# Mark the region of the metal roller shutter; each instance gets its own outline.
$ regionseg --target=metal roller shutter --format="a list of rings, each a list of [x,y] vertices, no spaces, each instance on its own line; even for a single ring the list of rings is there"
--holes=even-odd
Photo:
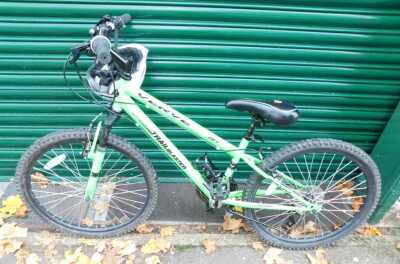
[[[0,9],[0,180],[4,181],[13,176],[16,164],[22,152],[35,139],[57,129],[86,126],[100,109],[94,105],[83,102],[65,87],[62,75],[63,64],[71,46],[87,39],[89,28],[104,14],[117,15],[128,12],[136,19],[121,35],[121,43],[135,42],[144,44],[150,50],[147,76],[143,88],[223,137],[237,144],[248,126],[249,116],[223,108],[225,101],[236,98],[271,99],[287,99],[296,104],[301,112],[300,122],[289,128],[268,126],[258,130],[272,150],[293,141],[311,137],[331,137],[349,141],[370,152],[390,117],[400,97],[400,5],[399,1],[369,0],[351,2],[343,0],[315,1],[288,0],[283,1],[141,1],[23,1],[1,1]],[[183,181],[182,176],[164,155],[159,152],[128,120],[120,120],[113,132],[128,138],[144,150],[164,180]],[[207,151],[214,162],[222,169],[227,165],[227,156],[218,153],[166,121],[150,114],[192,161]],[[84,91],[76,77],[70,75],[73,88]],[[245,168],[241,168],[240,177],[249,175]],[[86,60],[80,65],[87,66],[91,61]]]

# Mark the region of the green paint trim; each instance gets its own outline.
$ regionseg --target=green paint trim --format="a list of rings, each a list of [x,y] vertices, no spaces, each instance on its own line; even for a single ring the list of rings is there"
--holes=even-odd
[[[390,209],[399,198],[400,194],[400,138],[399,134],[400,130],[400,102],[396,108],[374,148],[371,155],[379,168],[382,178],[382,188],[381,197],[376,210],[370,218],[368,223],[374,224],[378,223]]]
[[[259,209],[276,210],[280,210],[284,211],[288,210],[301,212],[312,211],[312,208],[303,207],[295,206],[288,206],[276,204],[257,203],[231,199],[227,199],[222,201],[223,204],[231,206],[235,206],[245,208]]]
[[[154,123],[141,109],[135,102],[135,100],[174,123],[185,130],[201,139],[218,150],[224,151],[227,155],[231,156],[234,161],[238,161],[242,160],[258,174],[271,181],[271,185],[268,191],[272,192],[277,186],[289,194],[299,202],[305,205],[308,209],[317,207],[319,205],[314,205],[304,199],[293,190],[283,184],[278,180],[264,171],[258,166],[261,162],[261,160],[245,153],[242,149],[247,147],[249,142],[245,139],[241,141],[238,148],[179,112],[139,88],[133,89],[128,81],[120,80],[115,84],[119,94],[115,99],[113,105],[113,109],[122,109],[136,122],[136,126],[140,127],[152,140],[160,149],[164,151],[177,167],[183,171],[209,200],[210,204],[214,204],[210,191],[211,189],[199,171],[195,169],[189,161],[171,141]],[[302,184],[281,173],[293,183],[298,186],[302,186]],[[229,177],[224,177],[227,182]]]

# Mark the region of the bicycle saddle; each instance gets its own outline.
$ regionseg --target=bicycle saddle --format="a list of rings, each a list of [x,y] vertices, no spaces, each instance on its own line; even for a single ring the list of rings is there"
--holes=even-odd
[[[237,100],[231,100],[226,103],[226,107],[235,110],[243,112],[248,112],[255,116],[264,120],[264,121],[271,122],[278,125],[290,125],[296,122],[298,118],[299,114],[298,110],[294,105],[287,101],[281,101],[275,100],[270,102],[264,101],[258,101],[243,99]]]

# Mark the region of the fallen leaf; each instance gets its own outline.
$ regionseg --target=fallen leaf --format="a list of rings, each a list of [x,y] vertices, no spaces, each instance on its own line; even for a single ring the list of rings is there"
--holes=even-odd
[[[400,241],[397,241],[396,244],[396,249],[399,250],[400,250]]]
[[[140,234],[148,234],[152,232],[154,228],[153,226],[146,224],[142,224],[140,225],[136,228],[136,232]]]
[[[298,237],[304,235],[312,234],[316,234],[318,233],[318,229],[316,226],[315,222],[314,222],[310,220],[304,225],[297,226],[297,227],[290,230],[289,234],[293,237]]]
[[[243,224],[242,219],[237,219],[230,217],[227,213],[224,217],[224,221],[222,227],[224,231],[230,231],[235,234],[235,233],[239,233],[241,227],[243,227]]]
[[[107,241],[103,240],[99,242],[98,243],[95,248],[97,252],[101,252],[99,253],[103,252],[106,247],[106,242]]]
[[[111,243],[106,243],[105,246],[103,260],[102,264],[108,264],[121,263],[122,261],[122,257],[118,254],[119,252],[113,247]]]
[[[11,214],[13,214],[12,215],[16,213],[18,209],[24,205],[19,195],[13,195],[15,196],[10,196],[2,202],[3,207],[1,208],[0,209],[0,213]]]
[[[2,239],[4,240],[0,240],[0,258],[8,254],[13,253],[19,249],[20,249],[23,243],[22,241],[18,241],[10,239]]]
[[[364,204],[364,201],[362,197],[356,197],[358,198],[354,198],[352,201],[352,202],[351,206],[354,211],[359,211],[360,207]]]
[[[253,249],[255,249],[257,251],[264,251],[265,249],[265,248],[262,242],[258,241],[254,241],[253,243],[252,241],[252,245],[251,243]]]
[[[130,242],[125,240],[117,239],[115,239],[110,242],[112,243],[108,243],[108,245],[115,249],[118,252],[122,250],[130,244]]]
[[[80,247],[79,247],[75,249],[75,251],[68,250],[64,252],[64,259],[59,263],[64,264],[71,264],[78,261],[78,259],[81,253],[82,248]]]
[[[0,227],[0,239],[22,238],[28,237],[27,236],[28,229],[26,228],[20,227],[15,224],[17,223],[6,223]]]
[[[90,227],[94,225],[94,221],[91,219],[87,217],[81,220],[81,224],[86,226]]]
[[[234,206],[233,209],[233,211],[240,213],[243,213],[244,211],[243,207],[238,206]]]
[[[120,255],[124,256],[128,256],[132,254],[136,251],[137,247],[136,249],[136,244],[132,243],[130,243],[124,247],[120,252],[119,250],[120,254]]]
[[[317,249],[315,252],[315,256],[311,255],[310,253],[306,253],[306,255],[311,264],[332,264],[332,263],[328,261],[326,253],[323,249]]]
[[[145,264],[160,264],[161,262],[158,256],[154,256],[154,255],[150,257],[147,257],[145,260]]]
[[[149,254],[163,252],[163,253],[167,252],[170,248],[171,247],[171,243],[167,241],[162,238],[151,238],[147,243],[142,246],[141,251],[144,254]]]
[[[268,249],[263,258],[263,259],[265,262],[265,264],[293,264],[293,261],[291,260],[286,260],[279,256],[282,251],[282,249],[272,247]]]
[[[202,243],[205,249],[206,253],[210,253],[216,250],[216,242],[214,240],[206,239],[202,241]]]
[[[167,227],[161,228],[160,233],[161,237],[166,237],[171,236],[176,232],[175,228],[169,226]]]
[[[102,254],[98,252],[97,252],[93,253],[93,254],[90,259],[90,264],[101,264],[103,259],[104,258]]]
[[[353,182],[349,181],[343,181],[338,184],[337,184],[335,188],[341,192],[346,196],[350,196],[355,192],[352,189],[354,185]]]
[[[125,263],[123,264],[134,264],[135,262],[135,257],[136,259],[135,255],[129,255],[125,261]]]
[[[243,222],[242,227],[245,232],[253,232],[253,230],[251,226],[246,222]]]
[[[23,218],[27,216],[28,212],[28,209],[26,205],[22,205],[22,206],[18,208],[15,214],[15,216],[19,218]]]
[[[28,255],[26,259],[26,264],[37,264],[41,263],[41,259],[37,254],[33,253],[32,253]]]
[[[48,187],[49,181],[47,177],[43,174],[40,172],[35,172],[35,173],[31,175],[31,180],[39,185],[39,188],[44,189]]]
[[[30,254],[28,250],[25,245],[22,245],[20,249],[16,252],[15,256],[16,258],[16,264],[25,264],[25,260],[28,256]]]
[[[357,230],[357,234],[358,233],[364,236],[382,236],[382,234],[378,228],[374,226],[368,225],[365,226]]]
[[[55,259],[58,253],[55,247],[56,246],[54,243],[49,245],[45,248],[44,253],[46,260],[48,260],[49,263],[57,263],[60,262],[55,260],[57,259]]]
[[[77,264],[91,264],[90,262],[90,258],[86,255],[82,253],[81,253],[79,257],[78,258]]]

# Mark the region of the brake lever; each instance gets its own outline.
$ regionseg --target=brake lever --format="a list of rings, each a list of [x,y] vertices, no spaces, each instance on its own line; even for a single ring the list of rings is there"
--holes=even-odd
[[[90,46],[90,44],[88,43],[82,43],[84,44],[79,44],[73,48],[71,50],[71,55],[69,60],[67,61],[71,64],[74,64],[79,58],[82,52],[86,51]]]

